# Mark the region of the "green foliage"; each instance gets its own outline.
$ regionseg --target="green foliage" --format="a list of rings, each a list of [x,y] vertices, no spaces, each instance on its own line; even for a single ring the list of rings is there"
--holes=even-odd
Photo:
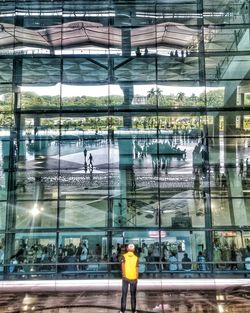
[[[164,129],[176,129],[183,130],[198,129],[202,129],[203,125],[206,124],[207,120],[197,117],[187,116],[189,117],[183,117],[155,116],[146,116],[144,117],[134,117],[133,120],[133,127],[137,128],[138,129],[157,129],[155,128]]]
[[[162,95],[161,90],[152,88],[152,89],[148,91],[147,100],[147,104],[153,105],[157,104],[161,106],[172,107],[204,107],[205,105],[211,107],[219,107],[223,106],[224,102],[224,90],[220,89],[215,90],[211,90],[205,93],[205,91],[199,95],[195,95],[194,93],[190,96],[186,96],[184,92],[180,92],[176,95]]]
[[[245,96],[244,100],[244,104],[248,106],[249,104],[250,106],[250,94],[246,93]]]
[[[118,95],[88,97],[90,96],[80,96],[64,97],[60,100],[60,96],[40,96],[33,92],[23,92],[21,95],[21,109],[28,109],[43,108],[45,109],[65,107],[96,107],[115,106],[123,104],[123,97]],[[224,90],[220,89],[204,92],[199,95],[192,94],[191,96],[186,96],[184,92],[180,92],[176,95],[163,95],[161,90],[158,88],[153,88],[148,91],[147,100],[147,105],[158,105],[164,107],[204,107],[205,105],[209,107],[221,107],[224,103]],[[108,117],[102,118],[87,118],[79,120],[75,119],[67,119],[63,121],[63,126],[66,129],[72,128],[77,129],[106,129],[112,127],[118,127],[122,126],[121,118],[112,118],[111,123]],[[11,114],[13,103],[13,96],[10,92],[4,95],[0,101],[0,127],[9,127],[13,125],[13,117]],[[157,127],[157,122],[155,118],[148,117],[144,118],[137,118],[134,122],[136,128],[153,128]],[[58,122],[48,119],[43,125],[49,128],[54,128]]]
[[[199,97],[201,102],[206,103],[206,106],[211,107],[222,107],[224,104],[224,90],[220,89],[218,90],[211,90],[206,92],[206,94],[203,92]]]
[[[123,102],[123,97],[115,95],[108,96],[93,97],[81,96],[63,97],[60,104],[60,96],[39,96],[33,93],[29,93],[25,92],[26,93],[22,93],[21,102],[21,108],[33,108],[37,107],[50,108],[57,108],[61,105],[64,107],[77,107],[81,106],[88,107],[99,106],[118,105]]]
[[[122,126],[122,118],[118,117],[112,117],[108,116],[110,117],[97,117],[75,118],[64,118],[60,119],[60,120],[56,118],[48,119],[42,119],[40,128],[47,129],[59,129],[59,126],[60,127],[62,131],[75,130],[95,130],[99,131],[102,130],[115,129]]]

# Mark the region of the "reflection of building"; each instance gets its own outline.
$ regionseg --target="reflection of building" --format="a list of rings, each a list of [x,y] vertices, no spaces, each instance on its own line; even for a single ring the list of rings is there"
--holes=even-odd
[[[107,267],[107,262],[129,242],[133,242],[140,248],[146,243],[149,257],[158,246],[160,255],[157,260],[168,261],[169,253],[175,252],[180,261],[184,249],[195,263],[198,253],[203,252],[207,262],[214,262],[216,249],[223,265],[214,267],[212,263],[207,267],[207,274],[220,276],[218,269],[223,269],[225,275],[244,275],[244,255],[249,244],[250,214],[249,188],[250,182],[247,159],[250,154],[249,129],[249,72],[250,68],[249,13],[244,2],[219,1],[215,7],[212,0],[181,3],[174,1],[149,1],[146,7],[138,0],[133,1],[129,4],[125,1],[51,1],[30,1],[28,10],[24,1],[6,1],[0,4],[1,23],[0,28],[0,147],[1,159],[0,182],[0,247],[4,253],[2,271],[5,277],[19,277],[24,269],[28,278],[66,275],[91,275],[88,265],[79,265],[81,246],[85,243],[88,250],[87,262],[102,262],[102,271],[111,278],[118,277],[118,267]],[[169,275],[168,266],[157,266],[155,275]],[[140,86],[149,97],[135,95],[136,86]],[[9,264],[14,258],[18,262],[13,273],[9,273]],[[244,161],[243,174],[239,175],[239,159]],[[194,173],[199,178],[194,196]],[[72,265],[67,272],[62,264],[66,262]],[[223,266],[228,262],[235,262],[235,267]],[[241,252],[241,261],[233,257]],[[159,231],[165,231],[165,237],[159,236]],[[156,231],[155,237],[150,236],[150,231]]]
[[[147,104],[147,97],[138,95],[135,95],[132,102],[133,105],[141,105],[139,104],[143,105]]]

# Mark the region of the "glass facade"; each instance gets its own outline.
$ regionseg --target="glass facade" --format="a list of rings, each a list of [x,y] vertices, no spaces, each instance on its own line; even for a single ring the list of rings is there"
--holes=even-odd
[[[249,1],[211,0],[180,1],[154,0],[142,0],[40,1],[6,1],[0,3],[0,272],[3,279],[49,277],[119,277],[119,259],[127,243],[134,243],[140,256],[142,277],[182,276],[191,271],[190,277],[205,275],[248,275],[250,255],[250,81]],[[183,260],[185,252],[189,258]]]

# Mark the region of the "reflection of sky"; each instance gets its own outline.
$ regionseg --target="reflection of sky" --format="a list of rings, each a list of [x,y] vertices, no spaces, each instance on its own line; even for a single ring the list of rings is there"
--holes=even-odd
[[[94,96],[98,95],[99,96],[118,95],[122,96],[123,93],[119,85],[113,85],[91,86],[84,86],[62,85],[58,84],[54,86],[38,87],[33,87],[21,86],[21,91],[32,91],[40,95],[49,95],[53,96],[61,94],[63,97],[78,96]],[[180,92],[184,92],[186,96],[190,96],[193,94],[198,95],[203,92],[217,89],[217,90],[222,88],[212,88],[206,87],[206,89],[203,87],[193,87],[173,86],[151,85],[134,85],[134,95],[147,96],[149,90],[153,88],[159,88],[162,92],[163,95],[176,95]]]

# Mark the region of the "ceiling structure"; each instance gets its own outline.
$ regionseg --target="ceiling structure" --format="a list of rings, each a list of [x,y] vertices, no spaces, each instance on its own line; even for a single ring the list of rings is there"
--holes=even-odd
[[[97,85],[118,84],[122,86],[132,86],[136,84],[153,84],[183,86],[203,86],[206,79],[206,86],[225,86],[227,82],[227,74],[233,70],[227,67],[232,66],[239,83],[247,74],[242,67],[249,62],[249,44],[241,45],[247,35],[248,29],[240,27],[244,20],[244,11],[247,7],[244,0],[203,1],[203,11],[200,7],[200,0],[147,0],[147,7],[142,0],[125,1],[121,0],[102,1],[98,0],[84,1],[36,1],[32,0],[12,1],[5,0],[0,3],[0,94],[11,91],[13,79],[16,86],[52,86],[59,83],[73,85]],[[170,52],[174,52],[178,50],[178,56],[171,57]],[[136,57],[136,51],[140,47],[141,57]],[[144,52],[146,47],[149,51],[146,56]],[[235,33],[238,37],[237,45]]]
[[[1,12],[5,12],[10,11],[17,8],[19,10],[35,10],[39,11],[54,10],[59,10],[63,7],[64,11],[73,11],[75,10],[80,11],[81,9],[87,11],[94,10],[98,11],[102,11],[106,8],[114,9],[118,6],[127,6],[131,8],[139,8],[143,11],[148,11],[151,6],[155,11],[155,6],[165,6],[167,11],[168,10],[174,11],[172,9],[179,5],[178,12],[182,7],[183,12],[187,12],[187,9],[191,10],[195,10],[197,7],[197,0],[147,0],[147,6],[145,6],[145,1],[141,0],[87,0],[83,1],[79,0],[75,0],[73,4],[71,0],[64,0],[63,2],[58,0],[40,0],[42,1],[34,0],[22,0],[17,2],[14,0],[6,0],[1,2],[0,9]],[[204,1],[204,6],[207,11],[224,11],[230,6],[243,2],[244,1],[226,0],[220,0],[215,2],[211,0]]]
[[[107,48],[112,47],[121,48],[122,42],[122,32],[120,28],[109,26],[105,26],[100,23],[79,20],[77,21],[66,23],[60,25],[50,26],[44,29],[38,30],[29,29],[5,23],[0,24],[0,48],[23,47],[29,47],[52,48],[63,49],[69,47],[99,46]],[[189,28],[181,24],[167,22],[154,25],[150,25],[131,29],[131,46],[136,47],[165,46],[175,48],[185,48],[191,46],[197,39],[199,32],[197,29]]]
[[[226,52],[231,54],[230,62],[234,61],[234,53],[239,54],[235,40],[234,32],[240,33],[239,37],[242,38],[246,30],[237,28],[237,23],[244,17],[240,13],[244,5],[244,1],[236,1],[220,0],[215,3],[211,0],[203,1],[203,22],[199,21],[200,15],[199,1],[189,0],[173,0],[147,1],[147,7],[142,0],[127,1],[121,0],[111,1],[39,1],[25,0],[16,2],[7,0],[0,3],[1,20],[0,27],[0,92],[7,92],[12,82],[12,69],[20,64],[22,71],[14,70],[15,84],[20,85],[50,86],[58,83],[80,85],[123,84],[123,85],[144,84],[161,84],[193,86],[203,84],[204,79],[200,77],[201,71],[200,66],[205,66],[207,85],[223,85],[222,75],[228,67]],[[241,52],[236,65],[248,61],[248,48],[244,47]],[[232,18],[231,27],[220,27],[224,20]],[[142,50],[141,58],[136,58],[135,52],[138,47]],[[178,57],[170,57],[170,51],[178,50]],[[104,52],[97,55],[95,49],[101,47]],[[144,48],[149,48],[149,54],[143,55]],[[200,60],[205,54],[205,64],[201,65]],[[123,52],[127,49],[132,51],[125,57]],[[13,59],[20,59],[14,63]],[[112,51],[113,47],[118,50]]]

